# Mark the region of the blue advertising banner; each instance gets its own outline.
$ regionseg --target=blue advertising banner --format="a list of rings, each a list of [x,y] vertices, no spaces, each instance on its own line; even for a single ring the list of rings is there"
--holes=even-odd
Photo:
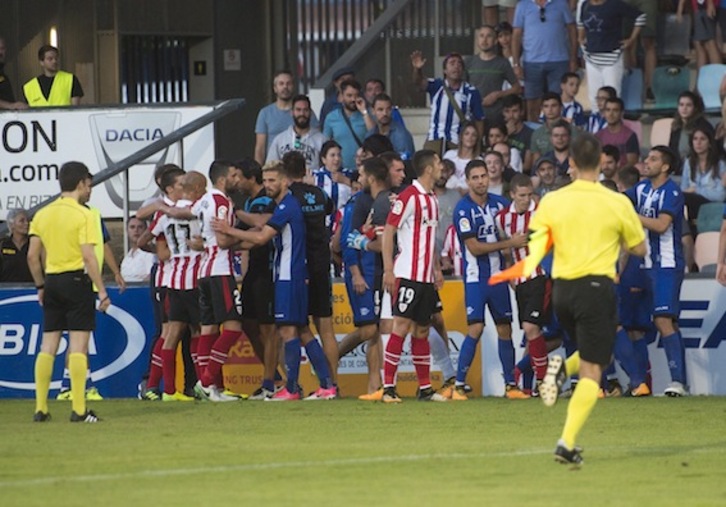
[[[96,331],[92,333],[89,345],[89,367],[93,383],[104,397],[136,397],[137,386],[148,365],[149,349],[155,330],[148,286],[132,286],[121,294],[116,287],[107,288],[113,303],[106,313],[97,312]],[[0,398],[25,398],[34,396],[34,362],[42,340],[42,310],[37,301],[36,290],[29,288],[0,288]],[[67,341],[64,337],[58,350],[51,387],[51,396],[55,395],[61,386]]]

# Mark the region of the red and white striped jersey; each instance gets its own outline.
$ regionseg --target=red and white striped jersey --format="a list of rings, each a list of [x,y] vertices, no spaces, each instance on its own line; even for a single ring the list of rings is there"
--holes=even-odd
[[[197,216],[201,224],[201,234],[204,242],[205,250],[199,272],[199,278],[234,275],[233,264],[234,253],[231,249],[220,248],[217,243],[216,234],[211,227],[212,217],[224,220],[230,225],[234,225],[233,203],[225,194],[214,187],[193,204],[191,209],[192,213]]]
[[[154,287],[169,287],[171,276],[171,260],[169,259],[164,261],[159,260],[154,282]],[[152,219],[150,229],[152,229],[159,219],[164,215],[160,211],[156,211]],[[166,196],[162,196],[163,203],[169,206],[174,206],[174,202]],[[163,233],[158,237],[164,239]]]
[[[464,260],[460,241],[455,227],[452,223],[446,230],[441,253],[441,257],[447,257],[451,259],[453,267],[453,274],[456,276],[462,276],[463,272],[463,264]]]
[[[435,238],[439,215],[438,199],[433,192],[427,192],[418,181],[414,180],[413,184],[400,193],[393,205],[387,219],[387,223],[397,228],[397,241],[399,253],[396,257],[394,265],[394,275],[399,278],[425,283],[434,283],[434,275]]]
[[[202,252],[195,251],[189,247],[187,242],[193,237],[201,234],[200,223],[198,219],[190,220],[178,219],[163,215],[153,226],[151,233],[156,237],[163,234],[169,247],[171,254],[170,282],[167,288],[178,290],[190,290],[195,288],[202,257]],[[186,199],[175,202],[175,207],[189,207],[192,203]]]
[[[523,213],[517,213],[514,202],[509,206],[498,213],[495,219],[502,238],[507,239],[518,233],[527,233],[529,229],[529,223],[531,218],[537,207],[536,201],[532,200],[528,209]],[[511,248],[511,254],[515,263],[524,259],[529,253],[528,247]],[[515,284],[519,284],[538,276],[547,275],[541,266],[538,266],[534,272],[528,277],[520,277],[515,280]]]

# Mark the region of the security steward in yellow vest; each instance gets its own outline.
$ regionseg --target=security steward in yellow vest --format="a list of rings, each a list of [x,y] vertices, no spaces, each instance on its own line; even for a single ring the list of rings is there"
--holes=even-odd
[[[59,56],[58,49],[52,46],[45,45],[38,51],[38,57],[43,73],[27,82],[22,89],[29,107],[43,107],[79,105],[84,94],[78,79],[72,74],[58,69],[59,63]]]

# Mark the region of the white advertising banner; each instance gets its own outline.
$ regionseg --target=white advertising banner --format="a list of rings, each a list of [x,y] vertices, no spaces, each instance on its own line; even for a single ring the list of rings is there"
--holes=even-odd
[[[8,210],[16,208],[28,209],[59,193],[57,178],[58,172],[63,163],[73,160],[84,162],[94,174],[127,157],[212,110],[213,106],[179,106],[175,107],[74,108],[45,110],[9,111],[0,113],[0,220],[4,220]],[[211,123],[129,169],[129,209],[134,210],[145,200],[158,191],[152,177],[156,167],[168,163],[175,163],[186,169],[200,170],[206,174],[206,169],[214,158],[214,131]],[[94,187],[90,204],[98,208],[106,219],[122,217],[124,188],[123,173]]]

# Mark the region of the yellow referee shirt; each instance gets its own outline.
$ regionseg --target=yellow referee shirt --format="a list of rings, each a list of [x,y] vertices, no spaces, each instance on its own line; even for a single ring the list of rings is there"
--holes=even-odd
[[[103,244],[96,218],[90,210],[71,198],[60,198],[49,205],[41,209],[34,217],[30,225],[29,234],[40,238],[46,251],[46,274],[56,274],[85,269],[80,246],[84,244],[90,244],[94,245]]]
[[[614,278],[616,263],[623,240],[629,249],[645,240],[644,231],[632,204],[628,198],[605,187],[598,182],[577,180],[561,189],[546,194],[541,201],[529,224],[530,230],[549,229],[554,247],[553,278],[571,280],[590,275],[601,275]]]

